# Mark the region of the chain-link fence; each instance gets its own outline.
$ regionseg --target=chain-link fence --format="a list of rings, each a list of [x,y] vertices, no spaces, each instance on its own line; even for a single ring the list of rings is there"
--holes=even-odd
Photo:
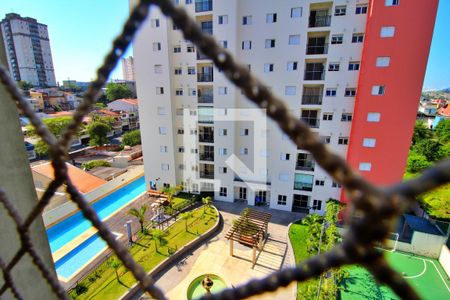
[[[298,147],[311,152],[318,164],[332,176],[333,180],[343,185],[351,200],[347,222],[349,229],[342,244],[330,251],[306,260],[295,267],[281,270],[261,279],[254,279],[244,285],[225,290],[215,295],[206,295],[201,299],[240,299],[265,292],[274,291],[295,281],[304,281],[332,268],[355,263],[365,266],[379,282],[389,285],[402,299],[420,299],[403,277],[391,268],[382,254],[373,247],[376,243],[384,240],[395,224],[396,218],[415,201],[415,196],[450,181],[450,160],[448,159],[427,170],[417,178],[385,188],[380,188],[372,185],[352,170],[340,156],[330,152],[309,127],[290,112],[282,100],[273,95],[265,85],[251,74],[246,66],[237,63],[231,55],[210,36],[203,33],[200,28],[184,9],[177,7],[170,0],[142,0],[133,10],[120,35],[113,43],[112,49],[97,72],[97,77],[91,84],[75,114],[71,123],[60,138],[56,138],[36,115],[7,73],[6,68],[0,65],[0,79],[18,106],[29,119],[41,138],[48,146],[56,176],[29,215],[23,219],[4,191],[0,187],[0,201],[16,225],[21,242],[21,247],[11,261],[4,261],[0,256],[0,267],[3,273],[4,283],[0,288],[0,298],[8,289],[17,299],[23,299],[11,275],[12,270],[23,257],[28,254],[56,295],[63,299],[67,299],[67,295],[52,271],[48,269],[37,253],[29,235],[30,225],[41,213],[59,187],[65,183],[68,192],[83,214],[98,230],[99,234],[122,262],[131,272],[139,283],[142,289],[158,299],[167,298],[139,264],[135,262],[125,246],[118,242],[73,184],[68,176],[65,160],[72,136],[76,133],[84,117],[90,111],[109,75],[149,13],[150,5],[155,5],[181,29],[186,39],[192,42],[222,70],[228,79],[241,89],[248,99],[267,111],[267,115],[274,120]]]

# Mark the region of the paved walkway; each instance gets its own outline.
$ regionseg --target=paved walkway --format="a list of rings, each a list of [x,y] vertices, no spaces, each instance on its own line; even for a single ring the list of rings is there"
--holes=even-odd
[[[218,275],[223,278],[228,286],[238,286],[253,278],[265,277],[272,272],[288,266],[294,265],[293,255],[288,248],[287,239],[287,227],[289,223],[304,216],[298,213],[285,212],[257,207],[252,208],[272,213],[272,218],[269,224],[269,237],[262,251],[257,253],[257,263],[253,267],[251,261],[252,249],[235,242],[234,247],[234,257],[229,256],[229,242],[225,238],[226,233],[232,224],[232,220],[237,218],[241,211],[248,206],[238,203],[227,203],[214,201],[214,205],[219,209],[224,219],[224,226],[220,233],[194,251],[183,258],[160,277],[156,279],[156,283],[171,300],[185,300],[188,286],[192,280],[201,275],[211,273]],[[250,299],[287,299],[295,299],[295,283],[286,288],[280,289],[275,293],[256,296]],[[140,295],[134,299],[146,299],[145,296]]]

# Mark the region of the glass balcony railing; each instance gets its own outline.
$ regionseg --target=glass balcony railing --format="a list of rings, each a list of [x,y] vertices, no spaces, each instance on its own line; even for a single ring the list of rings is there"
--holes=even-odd
[[[305,71],[304,78],[304,80],[324,80],[325,74],[326,73],[322,70],[323,71]]]
[[[296,166],[296,170],[310,171],[314,171],[315,165],[316,164],[312,161],[297,161]]]
[[[309,27],[323,27],[330,26],[331,24],[331,15],[324,15],[320,16],[310,15],[309,22]]]
[[[197,77],[198,82],[212,82],[213,80],[213,73],[199,73],[198,72]]]
[[[199,95],[198,98],[198,103],[213,103],[213,95],[211,94],[207,94],[205,95]]]
[[[326,54],[328,53],[328,45],[326,44],[322,45],[307,45],[307,49],[306,54],[309,55]]]
[[[195,12],[199,12],[212,11],[213,6],[212,4],[212,0],[207,1],[201,0],[195,2]]]
[[[200,178],[207,179],[214,179],[214,173],[212,172],[202,172],[201,170],[200,174]]]
[[[201,134],[200,132],[199,137],[199,142],[206,143],[214,143],[214,135],[212,134]]]
[[[313,187],[313,184],[309,183],[301,182],[294,182],[294,189],[297,190],[308,191],[312,191]]]
[[[302,98],[302,104],[307,105],[321,105],[322,103],[323,94],[313,94],[309,95],[303,95]]]
[[[307,124],[310,128],[319,128],[320,123],[320,119],[314,118],[310,118],[302,117],[301,120]]]
[[[210,162],[214,161],[214,153],[200,153],[199,156],[200,160],[203,161],[212,161]]]

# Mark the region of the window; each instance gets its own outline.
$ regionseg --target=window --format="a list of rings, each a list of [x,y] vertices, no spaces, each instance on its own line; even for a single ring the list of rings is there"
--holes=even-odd
[[[280,173],[279,176],[279,180],[282,181],[289,181],[289,175],[286,173]]]
[[[220,167],[219,169],[219,173],[226,174],[227,172],[227,167]]]
[[[385,3],[386,6],[397,6],[399,5],[399,1],[401,0],[386,0]]]
[[[368,8],[367,4],[358,4],[357,6],[356,4],[356,9],[355,14],[367,14],[367,10]]]
[[[344,16],[346,13],[346,7],[345,5],[343,6],[336,6],[335,9],[334,16]]]
[[[383,26],[385,27],[381,27],[380,33],[380,37],[385,38],[389,37],[393,37],[395,34],[395,27],[393,26]]]
[[[160,26],[160,22],[159,19],[151,19],[151,26],[154,28],[156,28]]]
[[[297,70],[298,66],[298,62],[296,61],[291,61],[287,62],[287,71],[292,71]]]
[[[240,154],[243,155],[248,155],[248,148],[242,147],[244,148],[240,148]]]
[[[178,128],[177,133],[180,134],[184,134],[184,129],[182,128]]]
[[[352,43],[362,43],[364,39],[364,34],[362,33],[355,33],[354,35],[353,33],[352,39]]]
[[[188,4],[192,4],[192,0],[185,0],[185,4],[188,5]]]
[[[219,195],[223,197],[226,197],[227,195],[227,188],[225,187],[220,187],[220,191]]]
[[[348,137],[339,137],[338,140],[338,144],[341,145],[348,145],[349,139]]]
[[[223,155],[221,156],[227,155],[227,148],[219,148],[219,155]]]
[[[277,204],[280,205],[286,205],[287,200],[287,196],[285,195],[278,195],[278,200]]]
[[[339,71],[340,63],[336,62],[331,62],[333,63],[329,63],[328,70],[329,71]]]
[[[364,138],[363,141],[363,147],[372,148],[374,148],[376,145],[376,139],[372,138]]]
[[[222,136],[227,136],[227,129],[219,129],[219,135]]]
[[[286,86],[285,89],[285,95],[290,96],[296,95],[296,86]]]
[[[333,36],[332,34],[331,40],[331,44],[342,44],[343,42],[343,34],[334,34]]]
[[[371,163],[365,162],[363,162],[359,164],[359,170],[362,171],[371,171]]]
[[[252,23],[252,16],[250,15],[246,16],[243,16],[243,19],[242,24],[245,25],[251,25]]]
[[[300,35],[289,35],[289,40],[288,44],[291,45],[299,45],[300,43]]]
[[[327,89],[326,90],[325,96],[326,95],[328,97],[335,97],[337,94],[337,89],[335,88],[329,88]]]
[[[342,186],[342,185],[334,181],[332,183],[332,187],[335,188],[341,188]]]
[[[160,146],[160,153],[167,153],[168,151],[168,146]]]
[[[180,153],[184,153],[185,151],[185,150],[184,146],[180,146],[178,149],[179,154]]]
[[[161,164],[161,170],[164,171],[168,171],[169,169],[169,164]]]
[[[247,188],[243,187],[240,187],[239,190],[239,199],[246,200],[247,198]]]
[[[154,42],[153,45],[153,51],[160,51],[161,49],[161,43],[157,42]]]
[[[291,8],[291,10],[290,17],[293,18],[298,18],[302,16],[302,7],[293,7],[295,8]]]
[[[294,189],[298,190],[311,191],[313,190],[314,175],[300,174],[295,174],[294,181]]]
[[[266,15],[266,23],[273,23],[277,22],[277,14],[275,13],[270,13]]]
[[[167,133],[167,128],[165,127],[159,127],[159,134],[162,135],[166,135]]]
[[[322,206],[322,202],[323,201],[314,199],[313,202],[313,204],[312,209],[315,210],[321,210]]]
[[[183,164],[179,164],[179,170],[185,170],[185,165]]]
[[[188,88],[188,95],[191,96],[196,96],[197,94],[197,92],[195,88]]]
[[[377,112],[369,112],[367,116],[367,121],[370,122],[379,122],[381,117],[381,114]]]
[[[281,153],[280,156],[280,160],[285,161],[289,161],[290,159],[290,154],[288,153]]]
[[[358,62],[352,61],[354,62],[349,62],[348,69],[350,71],[356,71],[360,69],[360,62]]]
[[[274,69],[274,65],[269,63],[265,63],[267,64],[264,64],[264,72],[273,72]]]
[[[198,153],[198,149],[194,148],[192,149],[191,150],[192,155],[193,154],[197,154]]]
[[[243,129],[240,129],[240,135],[243,136],[248,136],[249,134],[249,129],[245,128],[241,128]]]
[[[195,67],[188,67],[187,70],[187,74],[190,75],[194,75],[196,74]]]
[[[194,45],[190,44],[188,44],[186,48],[187,52],[191,53],[195,52],[195,48]]]
[[[390,63],[390,57],[377,57],[376,62],[376,66],[379,67],[388,67]]]
[[[182,96],[183,94],[183,89],[181,88],[177,88],[175,91],[175,95],[178,96]]]
[[[227,87],[219,87],[218,90],[218,94],[221,95],[226,95],[227,93]]]
[[[177,45],[178,46],[174,46],[173,51],[175,53],[180,53],[181,51],[181,46]]]
[[[275,39],[265,39],[265,48],[274,48],[275,46]]]
[[[333,117],[333,113],[324,113],[323,116],[323,120],[326,121],[332,121]]]
[[[374,85],[376,86],[372,86],[372,95],[384,95],[385,91],[385,87],[384,86],[380,86]]]
[[[162,87],[156,87],[156,93],[157,95],[161,95],[164,94],[164,88]]]
[[[159,65],[154,65],[154,70],[155,74],[162,74],[163,70],[162,69],[162,65],[157,64]]]
[[[177,75],[182,75],[182,68],[180,67],[178,67],[174,69],[174,74]]]
[[[341,121],[346,122],[351,122],[352,120],[352,114],[350,113],[342,113],[341,117]]]
[[[218,16],[218,24],[222,25],[227,24],[228,24],[228,15],[220,15],[222,16]]]
[[[323,180],[315,180],[315,185],[318,186],[324,186],[325,181]]]
[[[249,40],[244,40],[246,41],[242,41],[242,49],[245,50],[250,50],[251,48],[251,44],[253,43]]]
[[[356,89],[354,88],[347,88],[346,87],[344,96],[347,97],[355,97],[356,95]]]
[[[227,49],[228,47],[227,48],[228,45],[227,40],[221,40],[220,42],[219,40],[219,44],[224,48]]]
[[[323,143],[328,144],[330,144],[331,140],[331,136],[321,136],[321,140],[322,138]]]
[[[165,108],[163,107],[159,107],[157,108],[158,114],[159,115],[166,115],[167,113]]]

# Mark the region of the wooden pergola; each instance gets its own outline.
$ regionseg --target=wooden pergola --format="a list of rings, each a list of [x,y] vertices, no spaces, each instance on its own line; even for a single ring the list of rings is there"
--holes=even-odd
[[[256,264],[256,249],[262,250],[263,242],[267,236],[268,224],[271,218],[271,214],[247,208],[242,211],[240,216],[233,224],[225,236],[230,242],[230,256],[233,256],[233,243],[235,241],[253,248],[253,254],[252,261],[253,265]]]

